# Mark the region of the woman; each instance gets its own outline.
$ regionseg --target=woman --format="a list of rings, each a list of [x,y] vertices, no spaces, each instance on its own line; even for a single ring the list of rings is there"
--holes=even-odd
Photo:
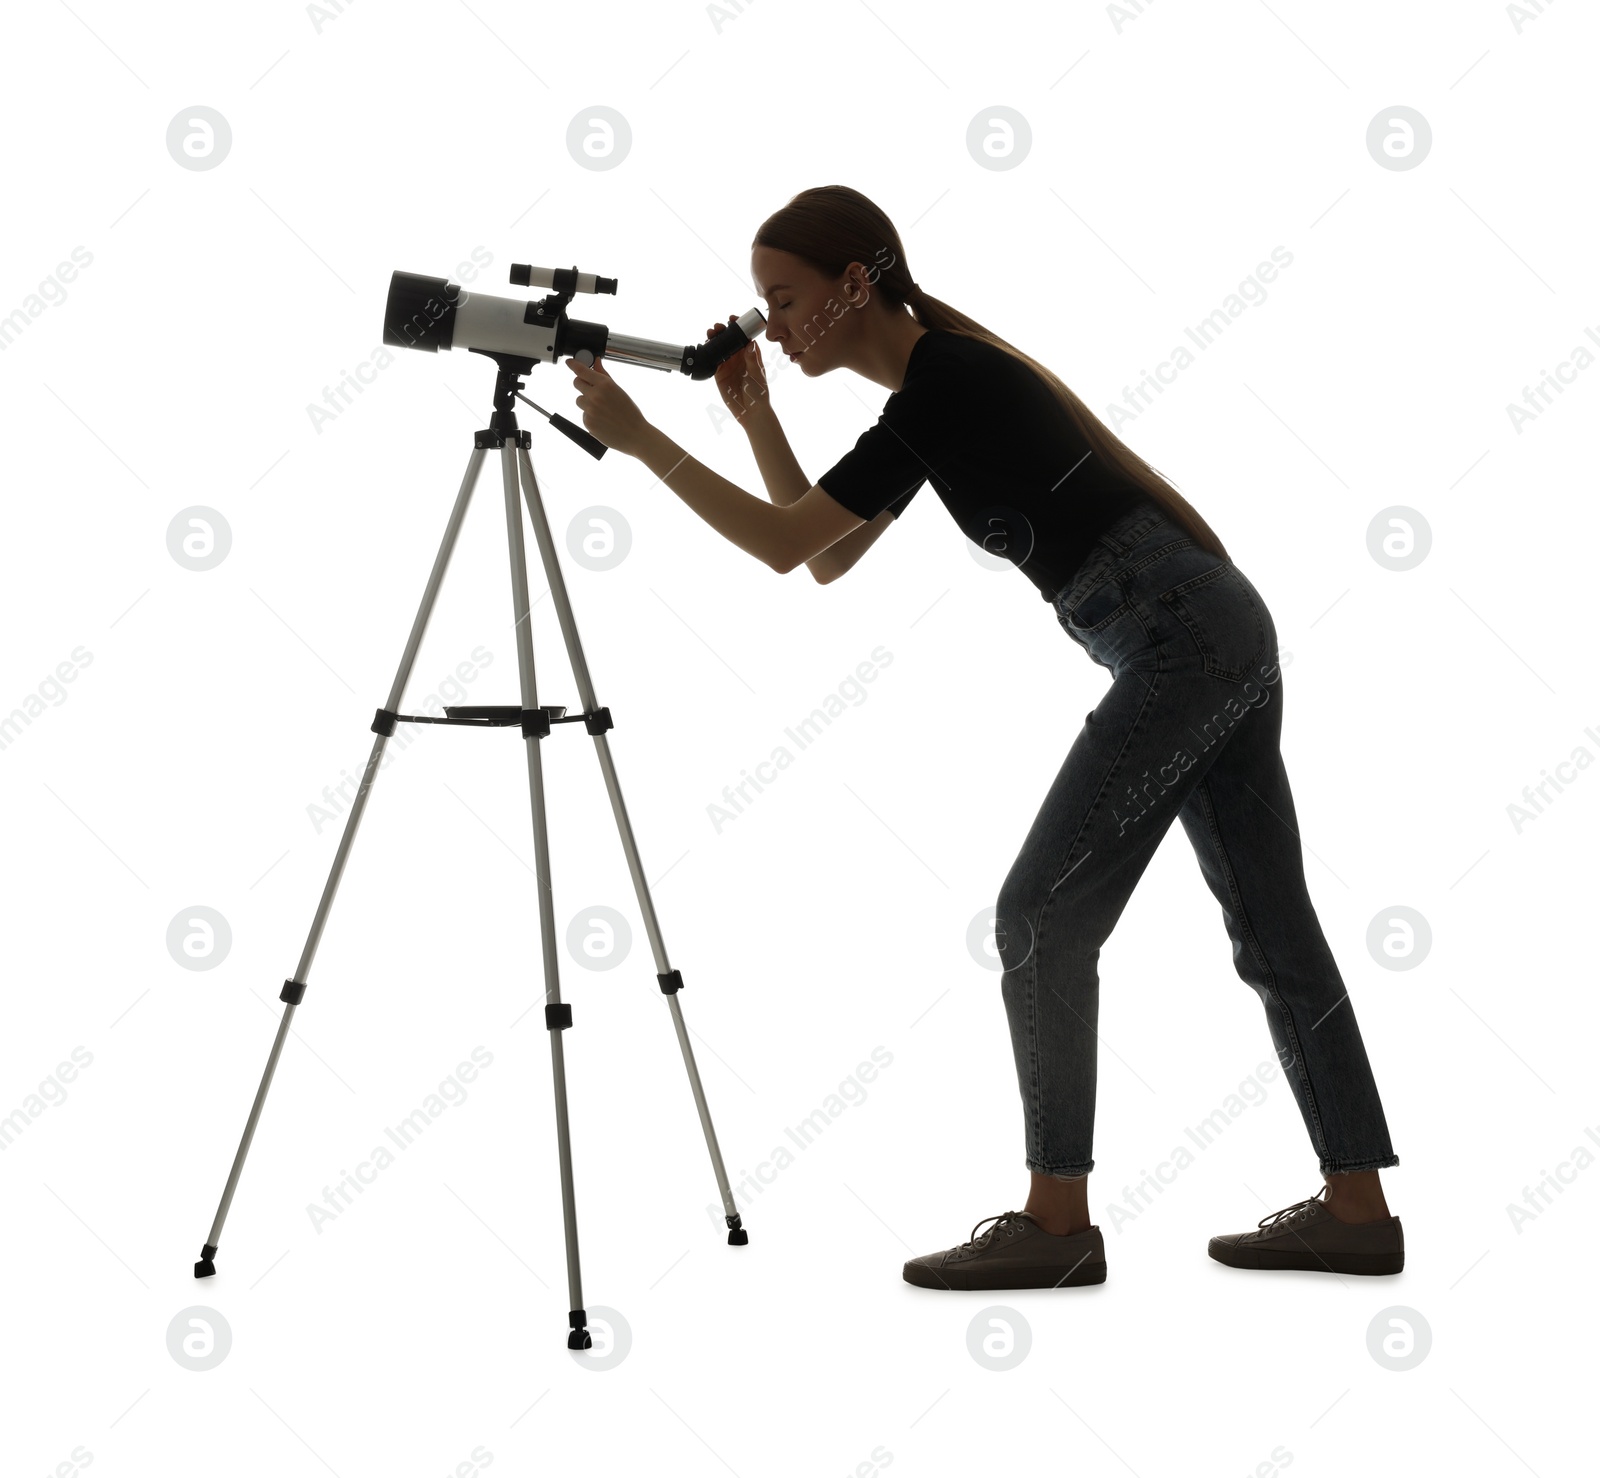
[[[965,1243],[906,1262],[905,1280],[931,1289],[1065,1287],[1104,1281],[1106,1254],[1086,1198],[1095,1102],[1099,952],[1168,825],[1180,818],[1232,937],[1236,970],[1263,1002],[1270,1034],[1319,1160],[1323,1188],[1243,1232],[1211,1239],[1210,1256],[1232,1267],[1389,1274],[1404,1265],[1400,1221],[1389,1214],[1377,1171],[1398,1164],[1352,1007],[1306,891],[1293,801],[1279,748],[1282,685],[1274,624],[1263,600],[1198,513],[1047,369],[914,283],[895,227],[868,198],[841,185],[804,190],[762,224],[751,247],[752,281],[767,304],[767,333],[808,379],[847,367],[891,391],[879,421],[814,485],[798,465],[770,403],[759,345],[752,344],[717,371],[724,402],[746,432],[771,502],[752,496],[691,458],[647,421],[602,366],[569,360],[586,428],[609,446],[638,458],[715,530],[781,574],[805,564],[821,584],[848,572],[927,481],[971,540],[1016,564],[1050,602],[1065,631],[1113,680],[1068,752],[999,895],[995,931],[1024,1118],[1028,1194],[1025,1207],[981,1221]]]

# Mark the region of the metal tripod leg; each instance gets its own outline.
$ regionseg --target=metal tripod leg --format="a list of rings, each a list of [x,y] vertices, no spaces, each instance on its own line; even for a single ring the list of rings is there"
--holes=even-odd
[[[294,977],[285,981],[280,997],[286,1006],[206,1243],[194,1270],[196,1278],[213,1275],[221,1234],[295,1012],[307,990],[307,979],[389,737],[397,721],[514,723],[521,719],[528,764],[546,997],[546,1026],[550,1033],[569,1286],[569,1349],[591,1349],[582,1296],[562,1034],[571,1024],[571,1008],[561,1001],[540,742],[563,710],[538,705],[519,486],[526,498],[583,707],[584,726],[596,741],[597,753],[657,966],[658,981],[668,1003],[717,1180],[732,1245],[748,1242],[728,1181],[676,993],[682,986],[681,974],[670,967],[606,738],[610,711],[598,707],[529,455],[527,434],[516,430],[505,385],[510,371],[503,365],[494,428],[479,433],[386,704],[371,725],[377,734]],[[420,720],[397,713],[487,452],[492,446],[500,449],[521,688],[521,709],[456,710],[453,718]]]
[[[671,969],[603,726],[590,728],[657,969],[659,986],[666,996],[719,1189],[731,1244],[743,1245],[749,1242],[732,1194],[677,995],[682,983],[680,972]],[[527,447],[519,446],[518,452],[525,496],[584,714],[595,714],[598,705]],[[555,953],[552,932],[546,931],[546,978],[553,982]],[[536,743],[530,742],[530,772],[536,774]],[[541,860],[539,877],[542,897],[546,888],[544,864]],[[569,1229],[570,1256],[576,1266],[576,1244]],[[551,1032],[557,1056],[559,1086],[559,1032]],[[534,706],[530,687],[524,693],[524,707]],[[565,1129],[562,1133],[563,1158],[566,1152]],[[535,820],[542,841],[542,820]]]
[[[569,1349],[592,1348],[583,1304],[566,1091],[562,1031],[571,1024],[571,1009],[560,1001],[559,964],[547,832],[540,735],[523,730],[529,777],[545,994],[545,1019],[550,1039],[569,1292]],[[529,589],[518,483],[517,455],[524,432],[502,442],[502,471],[522,709],[526,712],[539,709],[531,628]]]
[[[385,747],[387,735],[380,733],[373,745],[294,977],[285,982],[279,998],[287,1003],[206,1243],[194,1270],[197,1278],[213,1275],[221,1233],[296,1009],[303,998],[310,970]],[[487,452],[485,447],[475,447],[470,457],[385,707],[391,712],[398,709]]]

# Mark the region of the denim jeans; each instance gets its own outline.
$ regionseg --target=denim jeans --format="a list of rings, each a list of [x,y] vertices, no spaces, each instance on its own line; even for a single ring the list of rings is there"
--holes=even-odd
[[[1032,1171],[1070,1179],[1090,1172],[1096,1091],[1099,952],[1172,820],[1181,819],[1231,939],[1233,967],[1264,1005],[1269,1033],[1324,1174],[1398,1165],[1354,1011],[1307,892],[1295,809],[1280,748],[1283,690],[1275,626],[1263,598],[1238,567],[1199,548],[1155,505],[1144,500],[1107,528],[1053,605],[1061,625],[1112,681],[1073,742],[998,896],[995,936],[1003,969],[1001,984],[1025,1116],[1026,1165]],[[1191,977],[1148,984],[1146,1022],[1160,1030],[1162,997],[1190,1005]]]

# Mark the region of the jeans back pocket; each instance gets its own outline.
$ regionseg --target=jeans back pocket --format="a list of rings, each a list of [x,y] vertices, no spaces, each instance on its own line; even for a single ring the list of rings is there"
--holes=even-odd
[[[1209,675],[1231,682],[1241,681],[1266,650],[1266,630],[1253,587],[1231,561],[1225,561],[1161,594],[1160,598],[1176,615],[1188,631]]]

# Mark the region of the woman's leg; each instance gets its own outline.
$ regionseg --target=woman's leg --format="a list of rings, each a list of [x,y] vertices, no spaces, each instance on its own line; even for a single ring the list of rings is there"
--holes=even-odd
[[[1176,804],[1166,806],[1164,817],[1129,818],[1121,793],[1141,771],[1170,757],[1168,742],[1183,716],[1171,701],[1178,697],[1161,674],[1128,670],[1113,683],[1072,744],[1001,887],[996,906],[995,940],[1002,966],[1001,985],[1024,1112],[1025,1164],[1033,1174],[1038,1206],[1052,1193],[1048,1182],[1059,1177],[1086,1177],[1091,1170],[1098,1043],[1098,956],[1156,846],[1176,815]]]
[[[1260,689],[1267,696],[1235,730],[1181,808],[1181,818],[1210,890],[1221,905],[1237,973],[1262,1001],[1270,1034],[1331,1192],[1333,1210],[1347,1221],[1388,1215],[1376,1176],[1363,1173],[1398,1164],[1352,1003],[1307,891],[1297,815],[1281,751],[1283,684],[1281,674]],[[1260,601],[1273,652],[1277,637]]]
[[[1222,704],[1233,699],[1240,683],[1220,682],[1208,673],[1157,596],[1192,563],[1169,574],[1180,556],[1159,554],[1172,532],[1166,525],[1151,532],[1156,550],[1137,544],[1062,622],[1114,680],[1072,744],[999,893],[995,935],[1003,971],[1001,981],[1024,1112],[1026,1166],[1034,1175],[1036,1205],[1070,1217],[1081,1188],[1051,1186],[1055,1178],[1085,1176],[1091,1171],[1098,1045],[1098,956],[1160,841],[1219,754],[1256,715],[1243,701],[1235,704],[1240,714],[1202,743]],[[1205,555],[1202,570],[1217,563]]]
[[[1048,1176],[1033,1172],[1027,1201],[1023,1209],[1047,1231],[1057,1235],[1068,1235],[1084,1231],[1092,1225],[1087,1196],[1087,1175],[1069,1178]]]
[[[1271,613],[1241,571],[1180,539],[1171,524],[1144,519],[1114,528],[1055,608],[1061,624],[1114,681],[1072,744],[1000,892],[996,925],[1004,999],[1022,1098],[1031,1202],[1044,1217],[1074,1219],[1086,1208],[1086,1187],[1073,1181],[1091,1172],[1098,1037],[1098,955],[1171,820],[1180,815],[1233,938],[1236,968],[1264,1000],[1269,1026],[1337,1207],[1360,1215],[1382,1207],[1382,1192],[1365,1175],[1396,1163],[1352,1009],[1306,893],[1293,804],[1280,752],[1282,680]]]
[[[1324,1177],[1329,1189],[1328,1206],[1334,1216],[1348,1224],[1384,1220],[1391,1215],[1384,1196],[1378,1171],[1333,1172]]]

